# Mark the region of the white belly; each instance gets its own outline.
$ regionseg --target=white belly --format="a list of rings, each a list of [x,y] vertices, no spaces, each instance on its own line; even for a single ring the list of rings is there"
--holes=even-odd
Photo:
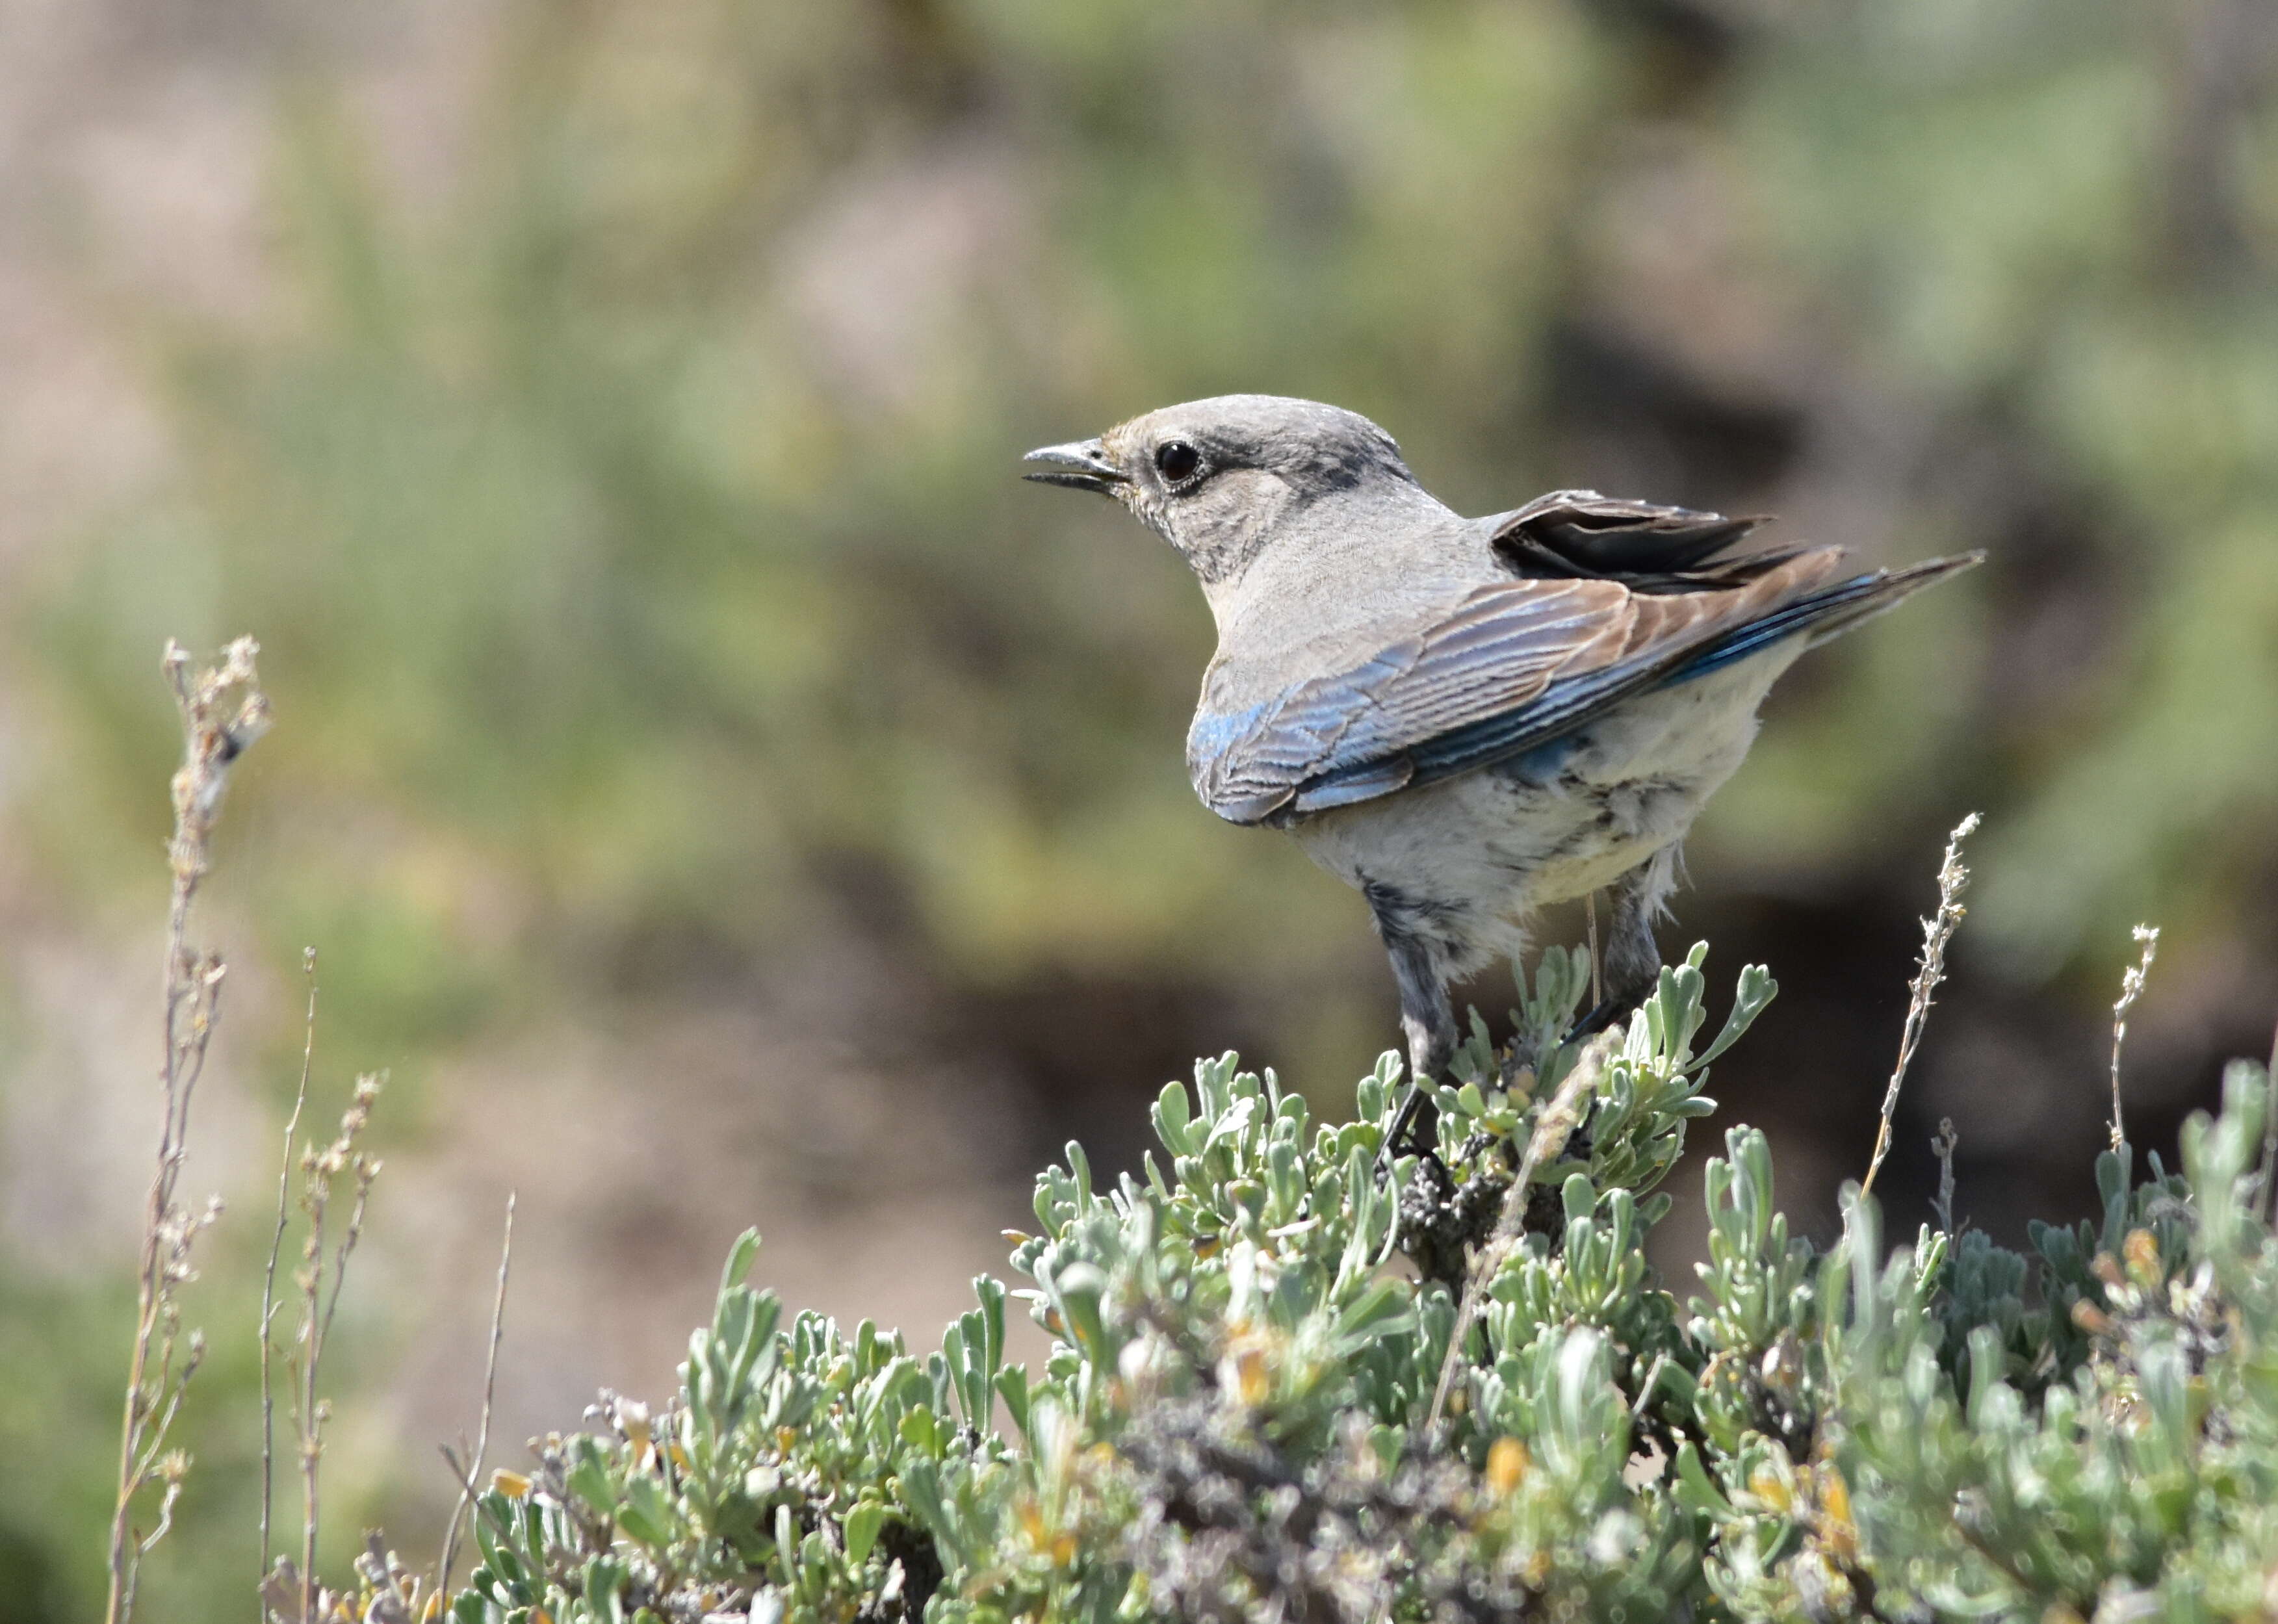
[[[1605,887],[1684,836],[1707,799],[1738,767],[1754,736],[1756,709],[1767,690],[1800,651],[1799,638],[1713,675],[1632,699],[1581,729],[1563,761],[1479,769],[1435,784],[1315,815],[1292,831],[1314,861],[1365,893],[1380,917],[1432,943],[1449,972],[1461,976],[1524,949],[1526,920],[1539,909]]]

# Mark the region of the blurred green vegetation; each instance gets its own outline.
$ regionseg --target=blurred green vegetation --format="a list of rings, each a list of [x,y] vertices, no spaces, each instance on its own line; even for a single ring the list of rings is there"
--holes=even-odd
[[[227,317],[144,301],[117,310],[177,449],[165,490],[88,514],[65,548],[11,567],[9,678],[51,742],[7,811],[19,859],[96,918],[137,919],[154,895],[170,736],[150,675],[159,640],[257,633],[281,720],[223,834],[225,871],[273,965],[324,949],[330,1053],[396,1068],[409,1107],[439,1058],[668,985],[738,988],[840,939],[886,940],[951,1004],[1067,978],[1223,988],[1300,1086],[1365,1071],[1389,1005],[1358,905],[1281,842],[1225,829],[1194,805],[1179,746],[1210,632],[1192,583],[1120,514],[1019,484],[1018,453],[1180,398],[1245,388],[1334,399],[1390,426],[1427,484],[1476,512],[1562,484],[1789,514],[1789,528],[1885,561],[1985,545],[1994,564],[1800,670],[1748,767],[1703,820],[1694,866],[1711,885],[1811,894],[1904,919],[1938,834],[1970,804],[1991,812],[1972,931],[2068,1011],[2092,1010],[2139,917],[2266,994],[2278,962],[2278,131],[2272,27],[2257,0],[2144,7],[2112,1],[1442,0],[1397,7],[1110,0],[882,0],[833,6],[650,0],[500,6],[409,94],[444,162],[407,162],[363,96],[355,45],[292,38],[255,52],[269,133],[270,282]],[[83,1617],[94,1570],[46,1541],[103,1476],[103,1358],[12,1399],[0,1442],[40,1485],[0,1504],[0,1593]],[[203,1619],[246,1604],[229,1539],[244,1506],[209,1454],[146,1616]],[[0,1265],[9,1336],[108,1350],[92,1308]],[[237,1415],[243,1374],[214,1369],[203,1402]]]
[[[1208,636],[1189,584],[1128,524],[1013,482],[1017,450],[1175,397],[1263,386],[1354,403],[1396,428],[1429,482],[1479,508],[1642,460],[1576,444],[1577,391],[1609,388],[1575,342],[1647,350],[1671,314],[1624,295],[1702,258],[1701,312],[1747,333],[1682,333],[1653,364],[1785,423],[1737,474],[1664,454],[1674,495],[1875,500],[1845,538],[1895,553],[1991,543],[1991,607],[1938,606],[1877,630],[1768,742],[1748,812],[1710,834],[1841,861],[1886,822],[1972,792],[2007,802],[1986,926],[2045,966],[2189,882],[2213,911],[2267,865],[2256,829],[2278,788],[2278,573],[2266,559],[2278,490],[2278,313],[2261,269],[2278,225],[2278,140],[2262,107],[2228,130],[2213,201],[2238,240],[2220,251],[2176,240],[2171,64],[2145,18],[2122,4],[1836,7],[1806,19],[1661,12],[1533,4],[1355,8],[894,4],[806,16],[727,4],[511,12],[500,23],[448,187],[410,196],[333,76],[304,72],[278,92],[274,318],[252,328],[147,316],[143,337],[184,442],[180,485],[162,511],[110,521],[22,606],[89,744],[132,761],[65,786],[44,832],[62,859],[122,873],[105,820],[149,800],[116,792],[150,760],[145,655],[166,627],[258,628],[297,721],[260,792],[272,808],[324,800],[386,839],[318,842],[271,864],[276,946],[325,940],[376,1041],[410,1050],[462,1033],[550,942],[605,964],[627,943],[687,936],[735,956],[794,945],[860,881],[891,890],[954,974],[993,978],[1046,962],[1232,967],[1316,952],[1314,922],[1353,915],[1284,855],[1195,818],[1172,745]],[[2043,586],[2067,599],[2094,587],[2110,652],[2060,650],[2091,672],[2013,708],[1976,669]],[[1642,399],[1622,426],[1637,441],[1681,438]],[[2062,533],[2004,549],[2048,511]]]

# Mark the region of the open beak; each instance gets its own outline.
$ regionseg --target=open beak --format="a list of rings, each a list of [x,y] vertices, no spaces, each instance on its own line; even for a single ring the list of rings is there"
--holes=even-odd
[[[1040,448],[1026,454],[1023,461],[1047,465],[1043,470],[1023,474],[1027,480],[1111,495],[1117,485],[1129,484],[1129,476],[1106,459],[1100,439],[1095,439]]]

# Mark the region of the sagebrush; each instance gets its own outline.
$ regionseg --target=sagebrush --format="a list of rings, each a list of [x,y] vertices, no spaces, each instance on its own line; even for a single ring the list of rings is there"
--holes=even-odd
[[[1762,1134],[1734,1126],[1707,1172],[1710,1259],[1682,1297],[1653,1276],[1640,1242],[1670,1206],[1655,1190],[1709,1102],[1706,1070],[1773,994],[1762,970],[1744,971],[1730,1018],[1704,1048],[1704,949],[1695,949],[1619,1035],[1560,1047],[1588,978],[1582,954],[1545,954],[1500,1062],[1478,1026],[1439,1101],[1438,1158],[1377,1163],[1401,1091],[1391,1056],[1360,1087],[1357,1121],[1319,1124],[1301,1097],[1223,1057],[1162,1091],[1145,1177],[1097,1188],[1079,1147],[1037,1180],[1037,1233],[1016,1241],[1017,1293],[991,1278],[929,1356],[866,1321],[851,1331],[745,1284],[759,1240],[747,1234],[730,1257],[713,1323],[693,1335],[678,1394],[657,1410],[606,1393],[587,1431],[539,1439],[527,1472],[501,1472],[476,1507],[479,1564],[447,1604],[460,1624],[621,1624],[627,1620],[1412,1620],[2262,1619],[2278,1608],[2278,1254],[2267,1216],[2266,1071],[2234,1064],[2221,1115],[2186,1126],[2180,1173],[2152,1162],[2139,1181],[2127,1146],[2098,1159],[2099,1216],[2033,1230],[2029,1254],[1930,1226],[1886,1252],[1874,1201],[1847,1192],[1841,1238],[1823,1250],[1788,1232]],[[359,1618],[412,1617],[436,1604],[376,1542],[349,1606]],[[1451,1361],[1463,1267],[1508,1206],[1524,1229],[1485,1277],[1482,1310]],[[1004,1360],[1009,1298],[1022,1299],[1052,1338],[1040,1371]],[[1571,1131],[1514,1200],[1515,1175],[1556,1095],[1576,1102]]]

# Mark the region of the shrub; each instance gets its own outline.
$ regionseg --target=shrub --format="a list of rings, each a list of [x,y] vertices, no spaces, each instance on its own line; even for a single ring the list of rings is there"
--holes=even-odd
[[[623,1620],[1424,1619],[2259,1619],[2278,1609],[2278,1253],[2262,1209],[2271,1179],[2264,1071],[2235,1064],[2220,1117],[2187,1125],[2179,1174],[2119,1147],[2098,1159],[2102,1213],[2073,1227],[2036,1226],[2027,1254],[1930,1225],[1886,1255],[1874,1201],[1848,1191],[1841,1238],[1823,1251],[1787,1231],[1763,1135],[1735,1126],[1707,1170],[1710,1257],[1682,1300],[1652,1274],[1640,1243],[1670,1204],[1654,1191],[1702,1115],[1708,1063],[1739,1037],[1774,990],[1763,971],[1744,971],[1730,1018],[1703,1049],[1705,949],[1696,948],[1621,1033],[1560,1048],[1588,977],[1581,954],[1545,954],[1500,1064],[1479,1025],[1438,1098],[1437,1160],[1383,1155],[1401,1089],[1390,1056],[1360,1086],[1357,1121],[1317,1123],[1302,1098],[1222,1057],[1160,1094],[1144,1177],[1099,1188],[1078,1145],[1036,1182],[1037,1234],[1016,1239],[1017,1292],[982,1277],[975,1304],[924,1357],[867,1321],[851,1331],[744,1284],[760,1242],[748,1233],[730,1256],[712,1323],[694,1334],[677,1395],[659,1411],[605,1393],[590,1432],[540,1439],[528,1474],[500,1473],[475,1506],[478,1565],[447,1605],[459,1624],[623,1624]],[[374,1550],[356,1616],[413,1616],[421,1588]],[[1004,1360],[1009,1296],[1021,1299],[1051,1338],[1041,1371]]]

